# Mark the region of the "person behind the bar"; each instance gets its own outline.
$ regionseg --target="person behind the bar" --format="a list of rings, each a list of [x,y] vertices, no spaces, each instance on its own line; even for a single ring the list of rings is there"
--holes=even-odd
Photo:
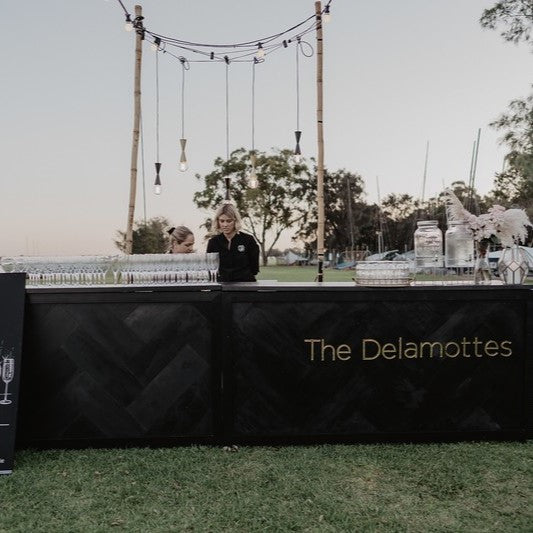
[[[176,254],[181,253],[192,253],[194,250],[195,239],[192,231],[186,226],[171,227],[167,232],[169,235],[169,248],[168,253]]]
[[[222,282],[252,282],[256,281],[255,275],[259,272],[259,246],[253,236],[241,231],[242,224],[240,215],[233,204],[225,202],[217,210],[212,221],[211,236],[207,245],[207,252],[219,252],[219,264],[218,279]]]

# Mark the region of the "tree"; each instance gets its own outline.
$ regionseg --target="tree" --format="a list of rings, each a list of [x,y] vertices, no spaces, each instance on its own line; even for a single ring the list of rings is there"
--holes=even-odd
[[[263,265],[266,265],[267,258],[283,231],[291,227],[305,216],[308,210],[307,180],[309,180],[308,169],[305,164],[292,164],[293,151],[287,149],[277,150],[271,154],[256,151],[256,172],[259,186],[253,190],[249,186],[247,176],[250,169],[250,152],[241,148],[232,152],[229,160],[218,158],[214,161],[215,170],[203,177],[197,174],[196,178],[204,182],[204,189],[194,194],[194,203],[201,209],[215,210],[225,200],[225,177],[231,177],[231,200],[240,212],[245,227],[258,241],[261,251]]]
[[[132,254],[165,253],[168,248],[168,240],[167,229],[170,225],[167,219],[163,217],[153,217],[145,222],[143,221],[135,221],[133,228],[133,237]],[[119,239],[114,242],[119,250],[126,253],[126,233],[121,231],[117,231]]]
[[[501,142],[511,148],[505,159],[506,167],[504,171],[496,175],[494,190],[491,195],[494,200],[506,206],[518,204],[527,209],[529,216],[533,215],[533,94],[522,100],[514,100],[509,104],[508,112],[500,116],[491,126],[504,132]],[[491,8],[484,11],[480,20],[482,26],[491,29],[495,29],[497,25],[503,25],[506,29],[501,34],[505,40],[516,43],[523,41],[533,46],[531,35],[533,27],[533,0],[504,0],[497,3]]]
[[[361,176],[344,170],[333,172],[325,170],[324,179],[325,230],[324,235],[325,245],[328,250],[341,250],[359,248],[366,246],[374,240],[376,228],[376,207],[367,205],[364,201],[364,183]],[[317,220],[318,218],[316,196],[316,180],[309,180],[306,184],[305,196],[309,203],[309,210],[299,222],[297,236],[305,241],[306,250],[311,251],[316,249]]]
[[[533,40],[531,40],[531,33],[533,26],[533,2],[530,0],[503,0],[498,2],[491,8],[484,10],[480,19],[482,27],[495,30],[497,26],[502,26],[505,28],[500,34],[505,40],[516,43],[522,41],[527,42],[533,46]]]
[[[389,249],[395,249],[402,252],[408,249],[412,249],[413,243],[413,235],[416,228],[416,220],[421,217],[421,206],[418,200],[407,194],[389,194],[381,201],[381,224],[383,228],[385,247]]]
[[[513,204],[518,204],[526,208],[531,216],[533,212],[533,93],[524,100],[515,100],[510,103],[508,113],[504,114],[497,120],[490,125],[505,132],[500,142],[509,146],[510,150],[506,157],[506,169],[501,173],[497,174],[493,194],[494,198],[505,206]]]

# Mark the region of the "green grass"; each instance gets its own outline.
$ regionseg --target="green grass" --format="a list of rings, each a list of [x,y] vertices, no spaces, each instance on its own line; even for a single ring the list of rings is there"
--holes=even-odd
[[[282,282],[288,282],[292,281],[301,282],[314,282],[317,275],[317,266],[261,266],[257,280],[276,280]],[[329,268],[324,270],[324,281],[351,281],[355,274],[355,270],[338,270]]]
[[[297,266],[262,266],[257,280],[276,280],[280,282],[314,282],[317,275],[317,266],[311,266],[299,267]],[[355,275],[355,270],[337,270],[333,268],[324,269],[324,281],[329,282],[352,282]],[[473,283],[473,275],[468,277],[446,276],[437,279],[446,280],[471,280]],[[419,275],[415,278],[420,281],[431,280],[431,276]],[[533,284],[533,277],[529,277],[525,284]]]
[[[335,445],[291,447],[244,447],[234,454],[215,447],[188,447],[169,449],[88,450],[78,451],[18,451],[13,475],[0,477],[0,531],[12,532],[173,531],[250,532],[311,531],[317,532],[386,531],[434,532],[530,531],[533,521],[532,458],[533,446],[529,443],[470,443],[466,444],[403,445]]]

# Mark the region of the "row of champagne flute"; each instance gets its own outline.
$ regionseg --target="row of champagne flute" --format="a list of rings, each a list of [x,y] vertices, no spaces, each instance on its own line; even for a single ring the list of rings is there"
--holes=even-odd
[[[218,267],[218,253],[192,253],[190,254],[146,254],[103,256],[85,256],[41,257],[32,256],[4,257],[0,259],[0,265],[4,272],[27,272],[27,285],[38,286],[59,285],[68,286],[114,284],[155,284],[216,282]]]

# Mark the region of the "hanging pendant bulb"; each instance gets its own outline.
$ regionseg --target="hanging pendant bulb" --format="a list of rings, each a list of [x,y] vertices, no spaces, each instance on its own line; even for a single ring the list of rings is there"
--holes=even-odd
[[[257,189],[259,185],[258,179],[256,174],[255,169],[252,169],[248,177],[248,184],[251,189]]]
[[[151,46],[151,48],[153,51],[157,51],[160,49],[161,39],[155,36],[154,41]]]
[[[255,189],[257,188],[259,184],[257,176],[255,167],[257,159],[257,158],[254,152],[250,156],[251,168],[250,172],[248,176],[248,185],[251,189]]]
[[[155,163],[156,172],[156,176],[154,184],[154,192],[156,195],[160,195],[162,187],[161,188],[160,171],[162,164],[158,162]]]
[[[296,145],[294,153],[294,159],[295,163],[300,163],[301,161],[301,156],[300,141],[302,133],[300,130],[296,130],[298,131],[295,131]]]
[[[188,164],[185,152],[186,144],[187,143],[187,139],[182,138],[181,140],[180,138],[181,151],[179,167],[179,171],[184,172],[188,170]]]
[[[258,46],[256,54],[256,58],[260,59],[264,58],[265,52],[261,42],[259,42],[257,46]]]
[[[126,14],[125,31],[130,32],[133,30],[133,24],[131,20],[131,18],[129,14]]]
[[[324,13],[322,17],[323,21],[326,23],[330,22],[331,19],[330,8],[328,4],[325,8]]]

